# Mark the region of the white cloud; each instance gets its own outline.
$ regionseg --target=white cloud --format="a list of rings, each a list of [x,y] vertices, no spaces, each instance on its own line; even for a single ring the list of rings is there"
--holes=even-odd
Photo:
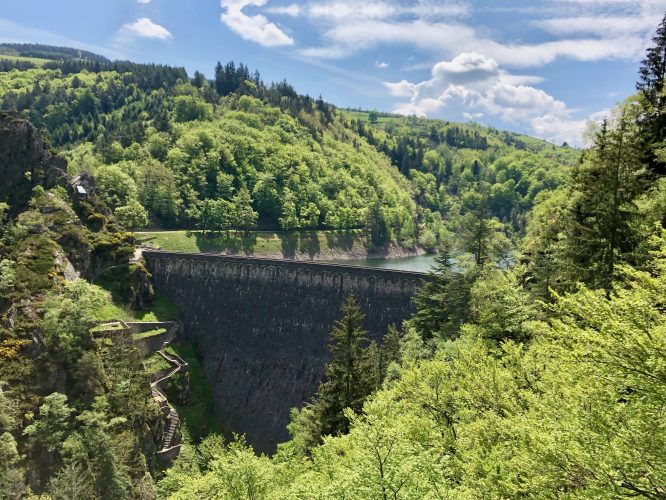
[[[628,34],[637,34],[649,32],[660,22],[660,16],[648,15],[650,16],[629,17],[613,16],[587,16],[567,18],[556,18],[534,21],[533,24],[538,27],[549,33],[557,35],[577,35],[581,34],[608,37],[617,35],[624,36]]]
[[[152,1],[150,0],[138,0],[136,1],[140,4],[148,4]]]
[[[366,19],[385,20],[405,17],[429,19],[447,17],[465,17],[472,11],[466,3],[453,3],[418,0],[416,2],[378,1],[359,2],[355,0],[335,0],[311,3],[301,11],[310,18],[338,22],[348,20],[362,20]]]
[[[292,45],[296,42],[287,32],[265,17],[266,13],[294,18],[305,18],[319,35],[319,41],[300,50],[300,54],[313,59],[343,59],[360,52],[374,49],[380,46],[407,46],[432,54],[437,58],[450,57],[461,52],[477,52],[486,54],[503,66],[518,67],[543,66],[561,58],[579,61],[595,61],[608,59],[637,60],[642,56],[649,36],[666,6],[666,0],[545,0],[536,6],[518,7],[509,4],[475,7],[482,12],[491,9],[518,9],[526,21],[545,33],[548,41],[528,42],[517,40],[503,40],[497,30],[489,31],[483,26],[473,26],[465,21],[473,11],[471,0],[313,0],[273,6],[268,5],[269,0],[222,0],[223,12],[222,21],[244,38],[268,46]]]
[[[360,52],[383,46],[407,46],[433,54],[437,57],[450,57],[461,52],[481,52],[490,56],[500,64],[515,67],[530,67],[546,65],[560,58],[565,58],[578,61],[619,60],[636,60],[642,57],[648,39],[666,8],[666,0],[545,0],[536,7],[516,8],[526,23],[531,23],[547,35],[537,42],[527,42],[519,40],[503,40],[497,28],[490,32],[483,26],[473,26],[464,21],[472,11],[471,3],[424,0],[379,0],[363,2],[356,0],[320,0],[303,5],[298,11],[298,15],[307,17],[320,33],[320,43],[300,51],[307,57],[323,59],[341,59]],[[515,8],[496,6],[477,7],[478,11]]]
[[[375,63],[375,67],[381,69],[385,69],[389,68],[390,64],[386,62],[382,61],[376,61]]]
[[[221,21],[226,24],[229,28],[245,39],[269,47],[275,46],[294,45],[294,40],[285,33],[275,24],[262,15],[249,15],[244,12],[245,8],[250,6],[261,7],[265,5],[268,0],[222,0],[221,5],[224,11],[221,16]]]
[[[489,55],[499,63],[517,67],[531,67],[545,65],[561,57],[582,61],[592,61],[602,59],[635,59],[644,53],[645,41],[642,36],[634,35],[618,36],[611,38],[597,38],[567,39],[531,44],[512,43],[504,44],[493,40],[479,33],[475,29],[458,23],[430,22],[422,20],[407,22],[392,22],[367,20],[363,22],[342,23],[325,32],[323,37],[327,44],[323,46],[305,49],[301,52],[308,57],[331,58],[342,58],[361,51],[371,49],[381,45],[407,45],[430,52],[434,51],[445,54],[455,54],[461,51],[470,52],[482,52]]]
[[[396,97],[412,97],[416,93],[417,85],[407,81],[408,80],[402,80],[396,83],[386,82],[385,81],[383,85],[389,90],[390,94]]]
[[[445,111],[448,116],[461,116],[466,119],[480,120],[485,117],[493,117],[514,125],[530,127],[535,135],[557,142],[567,141],[572,144],[579,144],[587,121],[575,119],[566,104],[538,88],[521,83],[529,80],[533,77],[511,75],[501,69],[494,59],[478,53],[462,53],[451,60],[440,62],[433,66],[430,79],[419,83],[414,83],[404,80],[396,83],[386,82],[383,86],[395,97],[410,98],[394,106],[397,113],[426,116]]]
[[[135,22],[126,24],[122,27],[119,33],[121,38],[125,38],[128,36],[132,36],[162,40],[167,40],[172,38],[172,34],[167,29],[160,25],[155,23],[148,18],[138,18]]]
[[[440,79],[445,79],[454,84],[464,84],[478,81],[482,81],[497,77],[499,73],[499,68],[497,62],[490,58],[486,57],[474,52],[461,54],[452,60],[439,62],[432,68],[433,77]]]
[[[293,4],[285,6],[272,7],[265,10],[270,13],[278,15],[284,15],[292,17],[299,17],[302,11],[301,7],[297,4]]]

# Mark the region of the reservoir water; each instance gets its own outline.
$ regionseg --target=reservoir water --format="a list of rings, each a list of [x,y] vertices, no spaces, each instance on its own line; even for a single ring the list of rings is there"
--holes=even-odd
[[[326,262],[349,265],[372,267],[427,273],[432,267],[434,263],[435,255],[423,255],[418,256],[399,258],[383,258],[332,260]]]

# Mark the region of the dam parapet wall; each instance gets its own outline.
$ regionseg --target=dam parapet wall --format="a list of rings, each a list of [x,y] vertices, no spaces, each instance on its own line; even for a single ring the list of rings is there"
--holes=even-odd
[[[340,318],[342,305],[350,292],[355,295],[366,317],[365,326],[373,340],[381,340],[391,323],[398,326],[414,312],[412,298],[426,275],[419,273],[321,263],[299,262],[269,259],[152,251],[143,252],[156,289],[182,309],[185,336],[197,346],[200,359],[213,393],[216,414],[227,430],[247,435],[248,442],[259,451],[272,452],[277,444],[289,438],[286,428],[291,407],[299,407],[311,398],[321,380],[328,358],[328,340],[333,323]]]

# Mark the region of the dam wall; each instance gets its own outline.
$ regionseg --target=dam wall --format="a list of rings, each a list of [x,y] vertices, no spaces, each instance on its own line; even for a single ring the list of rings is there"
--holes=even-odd
[[[310,399],[322,378],[328,358],[328,338],[334,321],[341,318],[341,308],[348,294],[354,293],[366,316],[365,325],[372,339],[381,340],[391,323],[398,326],[414,312],[412,298],[425,275],[418,273],[330,264],[199,254],[188,254],[144,250],[144,257],[156,288],[183,310],[184,336],[195,344],[213,395],[216,415],[225,430],[244,434],[257,451],[272,452],[278,443],[289,439],[286,428],[291,408],[301,406]]]

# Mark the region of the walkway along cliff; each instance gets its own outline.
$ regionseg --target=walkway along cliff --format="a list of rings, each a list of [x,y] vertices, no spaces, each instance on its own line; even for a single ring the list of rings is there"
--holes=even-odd
[[[156,288],[182,309],[185,336],[197,346],[200,358],[213,392],[216,415],[224,427],[234,432],[247,435],[248,441],[259,451],[272,452],[278,443],[289,438],[286,428],[290,408],[299,407],[312,396],[320,381],[328,358],[328,337],[334,321],[340,318],[342,304],[349,293],[354,293],[366,315],[365,326],[373,339],[381,339],[391,324],[399,325],[413,313],[412,297],[426,275],[419,273],[340,265],[212,255],[145,251],[144,256]]]

